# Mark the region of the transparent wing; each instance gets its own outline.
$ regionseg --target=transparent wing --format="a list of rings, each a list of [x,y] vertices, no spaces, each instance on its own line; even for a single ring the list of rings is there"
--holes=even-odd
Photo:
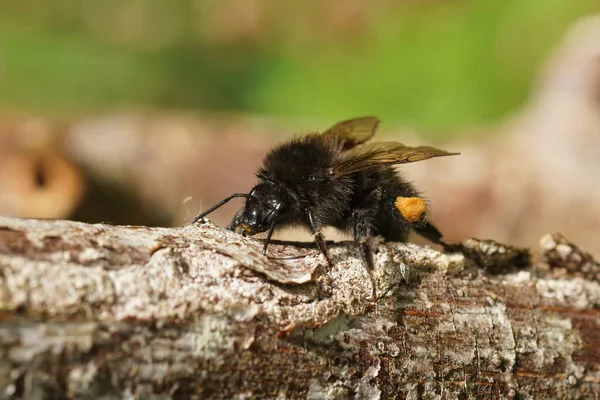
[[[389,165],[410,163],[424,160],[436,157],[456,155],[461,154],[444,151],[430,146],[424,146],[412,147],[396,142],[377,142],[355,147],[341,155],[340,159],[332,167],[331,172],[334,177],[348,175],[360,171],[379,168]]]
[[[326,139],[329,137],[337,137],[343,139],[343,150],[349,150],[365,142],[374,136],[380,120],[375,117],[362,117],[348,120],[337,123],[326,131],[322,133],[322,137]]]

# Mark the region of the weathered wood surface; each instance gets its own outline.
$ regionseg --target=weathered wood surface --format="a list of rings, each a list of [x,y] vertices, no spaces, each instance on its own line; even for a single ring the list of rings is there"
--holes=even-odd
[[[352,245],[342,243],[330,249],[336,266],[330,268],[312,246],[272,245],[269,259],[261,255],[262,242],[222,230],[209,223],[175,229],[94,225],[63,221],[20,220],[0,217],[0,398],[44,399],[65,398],[89,399],[130,398],[292,398],[332,399],[447,398],[597,398],[600,394],[600,287],[597,263],[556,235],[542,240],[548,262],[521,269],[523,258],[502,255],[505,247],[475,241],[469,255],[488,267],[485,271],[459,254],[447,254],[410,244],[378,243],[375,256],[378,303],[371,301],[371,282]],[[488,271],[507,273],[492,276]]]

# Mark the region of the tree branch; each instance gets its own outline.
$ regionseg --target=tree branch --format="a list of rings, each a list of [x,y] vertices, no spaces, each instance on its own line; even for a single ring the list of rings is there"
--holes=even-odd
[[[262,243],[204,223],[182,228],[158,228],[91,225],[67,221],[20,220],[0,217],[0,388],[6,397],[19,398],[185,398],[461,398],[486,396],[496,398],[586,398],[599,392],[600,333],[600,286],[593,273],[579,273],[570,258],[560,255],[584,253],[558,235],[545,237],[546,262],[530,266],[526,251],[474,239],[461,243],[462,253],[448,254],[410,244],[377,242],[374,256],[378,303],[371,301],[371,282],[354,246],[348,242],[330,246],[334,265],[331,269],[313,246],[276,243],[269,247],[270,259],[261,254]],[[586,272],[599,266],[594,260],[583,257]]]

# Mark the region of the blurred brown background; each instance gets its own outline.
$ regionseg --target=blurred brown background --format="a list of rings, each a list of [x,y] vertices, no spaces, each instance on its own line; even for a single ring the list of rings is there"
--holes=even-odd
[[[178,1],[127,0],[100,2],[70,0],[14,2],[0,1],[0,214],[23,217],[62,218],[121,224],[183,225],[199,212],[234,192],[248,191],[255,181],[253,174],[269,147],[298,133],[324,129],[342,119],[365,115],[381,116],[380,137],[412,144],[433,144],[463,155],[404,166],[401,170],[421,188],[433,205],[433,219],[450,240],[473,236],[532,246],[547,232],[559,232],[600,256],[600,188],[596,174],[600,169],[600,39],[600,4],[594,1],[564,2],[529,1],[444,2],[326,0],[297,3],[270,0]],[[227,224],[240,202],[224,207],[211,216],[216,223]]]

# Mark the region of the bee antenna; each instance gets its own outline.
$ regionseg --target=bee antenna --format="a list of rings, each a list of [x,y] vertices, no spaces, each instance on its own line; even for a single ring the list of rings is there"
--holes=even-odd
[[[199,215],[193,219],[191,223],[195,223],[225,204],[234,198],[244,197],[245,198],[253,197],[248,194],[242,193],[235,193],[221,201],[215,205]]]

